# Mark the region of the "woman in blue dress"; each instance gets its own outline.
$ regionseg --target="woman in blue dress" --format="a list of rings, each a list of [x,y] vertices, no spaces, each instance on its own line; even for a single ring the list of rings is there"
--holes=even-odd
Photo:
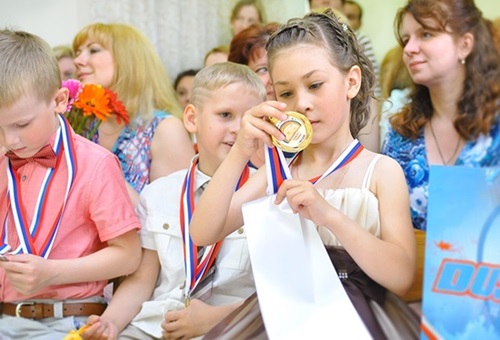
[[[412,220],[414,228],[426,230],[429,175],[430,165],[486,167],[500,165],[500,129],[499,125],[500,101],[500,54],[491,22],[483,17],[480,11],[471,0],[409,0],[407,4],[398,11],[395,22],[398,41],[404,49],[403,60],[414,82],[409,104],[391,118],[391,125],[382,149],[383,153],[396,159],[403,168],[409,188]]]
[[[130,117],[130,123],[126,125],[113,119],[109,119],[101,123],[93,140],[114,153],[120,161],[132,201],[137,204],[138,195],[145,185],[158,178],[188,167],[194,154],[193,144],[180,118],[182,114],[167,73],[153,46],[147,37],[130,25],[94,23],[85,27],[74,37],[73,48],[76,54],[75,63],[77,67],[77,75],[80,82],[97,84],[114,91],[125,106]]]

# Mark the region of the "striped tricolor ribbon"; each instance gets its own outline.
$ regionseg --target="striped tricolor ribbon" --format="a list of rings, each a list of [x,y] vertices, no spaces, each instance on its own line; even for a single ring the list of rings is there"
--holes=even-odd
[[[191,294],[197,286],[203,279],[205,275],[213,264],[222,244],[222,240],[212,245],[206,246],[200,259],[198,259],[198,249],[191,239],[189,225],[195,209],[195,182],[196,170],[198,162],[197,156],[193,161],[191,166],[188,171],[184,180],[180,202],[180,223],[183,242],[186,282],[184,289],[184,296],[189,301]],[[237,184],[235,190],[239,189],[249,178],[250,170],[248,166],[246,166]]]
[[[7,166],[8,189],[7,193],[9,205],[9,209],[12,214],[18,237],[20,242],[19,247],[13,250],[9,244],[7,228],[8,224],[6,215],[4,220],[2,234],[1,238],[0,253],[5,253],[9,251],[15,254],[24,253],[38,255],[44,258],[48,258],[56,237],[64,210],[76,173],[76,159],[71,127],[65,118],[59,115],[60,126],[56,134],[56,138],[54,144],[54,151],[57,156],[57,163],[55,168],[48,168],[43,180],[37,199],[31,224],[28,223],[20,190],[20,181],[19,176],[8,161]],[[54,176],[61,162],[61,151],[63,151],[68,168],[68,177],[64,200],[45,240],[40,245],[38,250],[35,246],[35,243],[38,237],[44,217],[47,206],[47,195],[52,185]]]
[[[266,169],[268,181],[267,192],[269,195],[274,194],[278,191],[279,186],[283,183],[284,180],[292,178],[288,165],[282,151],[276,147],[270,148],[266,146]],[[363,147],[357,139],[354,139],[342,153],[323,174],[310,180],[314,184],[320,181],[348,163],[358,156],[363,149]],[[293,164],[293,159],[289,162]]]

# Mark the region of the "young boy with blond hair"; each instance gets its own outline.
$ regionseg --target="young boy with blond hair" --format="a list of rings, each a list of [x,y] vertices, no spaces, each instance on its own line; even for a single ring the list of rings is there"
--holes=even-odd
[[[203,335],[252,294],[255,290],[246,241],[245,229],[241,228],[228,236],[220,243],[200,249],[190,242],[189,229],[190,216],[206,184],[229,152],[236,139],[244,112],[266,99],[266,91],[260,78],[247,66],[226,62],[203,68],[195,77],[191,101],[184,110],[184,123],[188,131],[196,136],[199,152],[189,169],[180,171],[154,181],[143,190],[137,210],[142,224],[141,236],[143,248],[143,260],[137,272],[130,276],[120,285],[107,309],[101,317],[90,317],[87,323],[92,326],[83,334],[87,337],[115,338],[118,334],[120,339],[192,338]],[[250,171],[247,167],[239,181],[244,182]]]
[[[126,190],[120,166],[116,157],[105,149],[74,133],[66,119],[60,113],[65,112],[68,100],[68,90],[61,87],[61,77],[57,61],[50,46],[40,38],[30,33],[5,29],[0,31],[0,145],[7,152],[0,154],[0,253],[5,256],[0,263],[0,339],[60,339],[68,332],[86,320],[89,315],[102,313],[106,307],[103,297],[103,290],[109,279],[134,272],[140,263],[140,242],[137,232],[140,225]]]

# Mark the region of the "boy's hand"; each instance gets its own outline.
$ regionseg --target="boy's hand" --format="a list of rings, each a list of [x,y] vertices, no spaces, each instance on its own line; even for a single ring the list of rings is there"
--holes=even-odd
[[[336,211],[321,195],[311,182],[303,180],[298,180],[288,179],[281,184],[276,195],[275,204],[279,204],[286,198],[289,205],[294,213],[298,213],[304,217],[312,221],[317,225],[322,226],[326,226],[329,222],[329,214],[332,210]]]
[[[117,339],[118,335],[118,330],[116,326],[110,321],[100,317],[96,315],[91,315],[87,320],[87,325],[89,326],[80,336],[85,340],[113,340]]]
[[[243,117],[235,146],[237,146],[245,155],[249,157],[259,149],[259,139],[267,145],[271,147],[272,143],[271,135],[280,140],[284,138],[283,134],[269,121],[269,117],[273,117],[279,120],[285,120],[288,116],[282,111],[286,108],[286,104],[275,101],[267,101],[254,107],[246,112]]]
[[[54,274],[51,271],[50,261],[34,255],[28,254],[21,254],[17,255],[8,256],[9,262],[0,262],[0,268],[5,269],[6,276],[15,290],[24,295],[30,295],[52,283],[50,281]]]
[[[165,318],[161,325],[162,329],[162,339],[188,339],[205,334],[207,332],[216,324],[218,320],[212,320],[211,316],[214,314],[211,310],[213,307],[197,299],[190,300],[189,306],[183,309],[175,311],[169,311],[165,314]]]

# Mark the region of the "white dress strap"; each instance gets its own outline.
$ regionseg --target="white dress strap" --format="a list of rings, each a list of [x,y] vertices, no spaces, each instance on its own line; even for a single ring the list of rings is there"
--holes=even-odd
[[[369,189],[370,184],[374,168],[376,163],[382,156],[381,154],[377,154],[372,160],[369,165],[365,174],[365,175],[362,186],[363,189]]]

